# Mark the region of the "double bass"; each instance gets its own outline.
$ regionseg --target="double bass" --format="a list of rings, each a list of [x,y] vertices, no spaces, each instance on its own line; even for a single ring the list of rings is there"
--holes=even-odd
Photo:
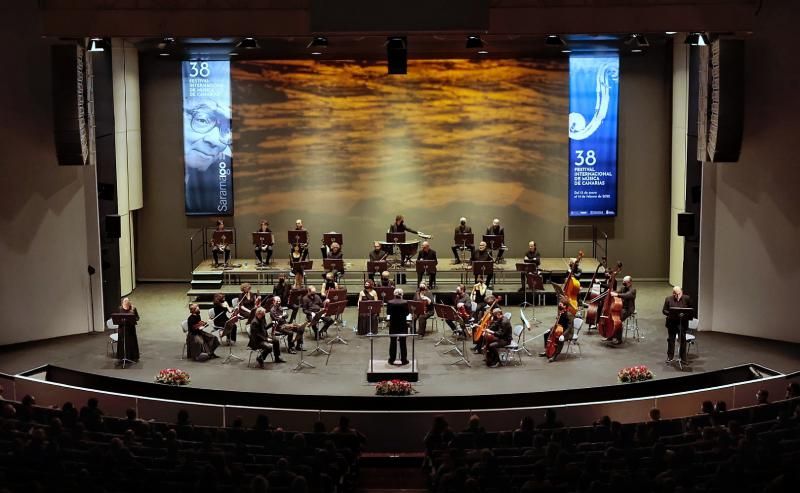
[[[600,301],[605,294],[601,294],[599,287],[600,284],[598,279],[599,270],[606,267],[606,259],[604,256],[602,260],[598,265],[589,285],[590,286],[589,290],[584,298],[584,303],[586,304],[585,319],[586,322],[589,327],[596,325],[600,308]],[[598,290],[595,290],[595,286],[597,286]],[[596,279],[599,283],[595,283]]]
[[[617,269],[610,274],[608,281],[608,288],[604,296],[603,305],[598,322],[598,333],[603,337],[607,339],[611,338],[622,329],[621,315],[623,303],[621,297],[609,295],[612,291],[616,291],[616,276],[623,269],[621,260],[617,265]]]

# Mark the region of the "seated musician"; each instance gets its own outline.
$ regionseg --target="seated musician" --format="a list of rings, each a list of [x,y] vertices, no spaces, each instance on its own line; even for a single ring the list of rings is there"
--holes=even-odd
[[[339,286],[335,279],[334,272],[329,272],[325,274],[325,278],[321,287],[320,291],[322,298],[328,298],[328,291],[331,289],[339,289]]]
[[[283,334],[287,336],[287,342],[288,352],[292,354],[296,353],[295,348],[299,351],[303,351],[303,337],[304,327],[300,326],[296,324],[288,323],[281,307],[281,298],[276,296],[273,299],[273,303],[270,309],[270,315],[273,325],[273,333]]]
[[[476,261],[494,261],[490,251],[488,250],[486,242],[480,241],[478,250],[473,251],[473,253],[470,259],[470,265]],[[486,275],[486,284],[490,284],[492,280],[493,276],[493,272],[491,272]],[[475,276],[475,283],[478,283],[478,278],[483,276]]]
[[[324,258],[335,260],[343,260],[343,253],[340,244],[337,242],[332,242],[329,251]],[[335,279],[338,283],[338,281],[344,273],[344,265],[342,265],[341,271],[332,271]]]
[[[333,248],[333,244],[336,243],[335,241],[331,242],[330,246],[325,243],[325,239],[323,236],[321,247],[320,245],[321,255],[322,259],[331,258],[330,253]],[[332,231],[328,234],[336,234],[336,231]]]
[[[213,312],[212,319],[212,323],[213,327],[222,331],[221,337],[226,337],[228,340],[228,344],[233,344],[236,340],[236,333],[237,333],[235,324],[228,323],[232,320],[229,315],[230,308],[223,293],[216,293],[213,298],[213,304],[212,308]]]
[[[417,261],[422,260],[431,260],[438,262],[436,251],[430,248],[430,245],[428,241],[424,241],[421,246],[421,250],[418,252]],[[428,283],[431,288],[435,288],[436,274],[437,273],[428,271],[428,278],[429,276]],[[423,272],[418,272],[417,277],[417,283],[418,285],[422,282]]]
[[[219,257],[221,253],[223,256],[225,266],[228,264],[230,257],[230,248],[228,243],[219,243],[221,244],[214,243],[213,236],[212,237],[212,254],[215,266],[219,265]],[[225,230],[224,220],[220,219],[216,221],[216,231],[220,232]]]
[[[272,296],[277,296],[281,298],[284,305],[288,303],[289,286],[286,282],[286,279],[284,275],[279,275],[277,282],[273,287]],[[271,308],[272,301],[271,297],[263,301],[262,304],[265,308]]]
[[[535,269],[538,273],[541,262],[541,256],[537,248],[535,241],[530,241],[528,244],[528,249],[525,254],[523,258],[523,262],[527,264],[535,264]],[[521,286],[520,291],[524,291],[526,286],[526,273],[521,273]]]
[[[497,235],[504,236],[504,228],[502,227],[498,218],[494,218],[491,226],[486,229],[486,235]],[[504,253],[507,248],[504,243],[499,245],[493,245],[494,248],[498,250],[498,255],[496,261],[498,263],[502,263]]]
[[[290,261],[307,261],[309,254],[308,243],[292,243],[290,251]],[[294,231],[307,231],[304,227],[301,219],[296,219]],[[300,254],[299,260],[294,260],[292,256],[295,250],[295,246]]]
[[[474,313],[476,320],[482,317],[486,306],[488,306],[489,301],[487,297],[487,285],[484,283],[483,276],[478,276],[470,294],[470,299],[475,305]]]
[[[239,319],[246,319],[248,324],[251,322],[255,314],[256,303],[256,299],[261,297],[254,295],[251,291],[251,287],[250,283],[243,283],[240,287],[241,294],[238,306],[240,310],[239,315]]]
[[[381,274],[380,284],[378,284],[382,287],[395,287],[395,283],[390,277],[390,272],[388,271],[383,271]]]
[[[500,363],[498,348],[505,347],[511,343],[513,334],[510,321],[504,317],[502,309],[495,307],[492,311],[492,318],[491,323],[484,333],[484,346],[486,349],[486,364],[490,367],[497,367]]]
[[[563,328],[563,332],[559,337],[557,342],[555,354],[547,360],[550,362],[554,362],[563,349],[564,342],[572,339],[574,331],[574,323],[575,315],[569,310],[570,304],[570,300],[562,296],[559,302],[558,307],[559,313],[557,321],[555,325],[559,326]],[[546,347],[552,328],[543,335],[544,345]],[[538,354],[541,357],[547,357],[546,350]]]
[[[425,311],[421,315],[414,317],[414,321],[416,324],[416,333],[420,338],[424,337],[426,333],[427,323],[428,319],[434,315],[434,310],[432,296],[428,288],[424,283],[420,283],[419,288],[415,294],[414,301],[422,301],[425,305]]]
[[[618,297],[622,299],[622,310],[620,318],[622,322],[623,322],[635,312],[636,289],[632,286],[632,280],[631,276],[625,276],[622,281],[622,288],[615,292],[613,291],[609,294],[613,297]],[[622,341],[622,328],[618,332],[618,333],[606,340],[614,340],[616,344],[620,344]]]
[[[257,258],[257,266],[265,265],[269,264],[273,254],[273,244],[265,244],[263,245],[254,245],[256,258]],[[269,222],[265,220],[261,220],[259,228],[256,232],[272,232],[269,226]],[[263,260],[263,252],[266,252],[267,256],[266,261]]]
[[[286,361],[280,358],[280,345],[278,339],[271,337],[269,331],[270,325],[267,321],[266,316],[266,311],[263,307],[259,307],[255,310],[255,314],[250,326],[250,336],[248,344],[249,348],[260,351],[257,361],[259,367],[263,369],[265,357],[271,352],[274,352],[275,363],[283,363]]]
[[[357,333],[360,335],[364,335],[368,333],[377,333],[378,325],[379,310],[371,314],[366,313],[362,314],[359,310],[357,329]],[[364,284],[364,289],[359,293],[358,300],[358,304],[360,304],[362,300],[373,301],[378,301],[378,295],[375,289],[374,289],[372,281],[368,280]]]
[[[470,251],[470,258],[474,253],[475,249],[473,244],[454,244],[451,249],[454,255],[454,264],[460,264],[461,260],[459,256],[459,249],[465,247]],[[467,225],[467,220],[465,217],[461,217],[459,226],[456,227],[454,231],[454,239],[455,235],[472,233],[472,228]]]
[[[302,302],[302,309],[308,320],[312,320],[317,313],[325,307],[322,297],[317,292],[315,286],[310,286],[308,294],[303,297]],[[327,330],[334,321],[332,317],[324,316],[321,319],[323,323],[322,329],[318,328],[317,324],[312,325],[312,329],[314,333],[315,340],[318,340],[320,336],[327,337]]]
[[[306,291],[304,283],[304,274],[300,274],[295,276],[293,284],[289,290],[285,300],[282,297],[282,302],[291,310],[291,314],[289,318],[289,323],[294,323],[302,302],[302,297]],[[303,293],[301,295],[297,292]]]
[[[198,304],[194,303],[189,306],[190,315],[187,320],[188,329],[186,337],[187,353],[187,358],[197,361],[205,361],[211,358],[217,358],[215,351],[220,343],[219,339],[214,335],[202,330],[209,324],[201,320],[200,309]]]
[[[373,250],[369,252],[368,260],[373,262],[385,260],[388,255],[387,253],[383,251],[381,243],[376,240],[373,245]],[[368,275],[369,279],[374,282],[375,272],[370,271]]]
[[[294,277],[297,275],[303,275],[303,268],[299,263],[303,261],[303,252],[300,244],[293,245],[289,260],[290,266],[291,268],[289,276]]]
[[[462,319],[457,322],[463,332],[465,323],[469,318],[469,313],[471,306],[471,302],[465,291],[465,287],[460,283],[456,288],[456,290],[453,298],[453,302],[452,306],[454,306]],[[445,320],[445,322],[454,333],[460,333],[459,329],[453,321]],[[462,309],[459,309],[459,305],[461,305]]]

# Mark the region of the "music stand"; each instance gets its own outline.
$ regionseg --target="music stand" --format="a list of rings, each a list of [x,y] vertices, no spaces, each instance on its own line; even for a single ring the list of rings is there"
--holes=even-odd
[[[426,312],[425,301],[421,300],[420,301],[408,300],[409,313],[412,317],[414,329],[415,335],[417,331],[417,319],[421,316]]]
[[[473,261],[472,266],[473,273],[475,277],[482,276],[485,281],[487,276],[493,274],[493,269],[494,261]]]
[[[344,271],[344,264],[343,259],[333,259],[327,258],[323,260],[323,266],[325,271],[341,273]]]
[[[326,246],[330,247],[332,243],[337,242],[341,247],[343,244],[343,233],[336,233],[330,232],[332,233],[323,233],[323,242]]]
[[[517,262],[515,265],[516,271],[525,274],[537,271],[536,270],[536,264],[534,263]],[[527,301],[527,277],[525,275],[526,281],[523,285],[523,303],[519,306],[525,308],[530,305]]]
[[[313,260],[306,260],[308,261],[290,262],[293,270],[298,269],[300,270],[298,271],[304,273],[313,268]]]
[[[416,270],[418,274],[426,275],[435,274],[437,271],[436,267],[439,262],[436,260],[416,260]],[[434,284],[429,287],[434,289]]]
[[[342,301],[334,301],[329,303],[328,306],[327,312],[329,316],[333,316],[336,321],[334,324],[337,330],[336,336],[328,342],[330,348],[332,348],[333,344],[338,342],[339,343],[347,345],[349,343],[340,335],[340,331],[342,324],[341,317],[347,305],[346,295]],[[346,291],[344,290],[334,290],[337,291]]]
[[[315,368],[315,366],[309,363],[304,361],[303,351],[298,351],[300,355],[299,361],[295,368],[291,371],[296,372],[305,367],[311,368]],[[308,322],[308,325],[312,325],[316,324],[323,314],[325,310],[321,310],[316,313],[310,322]],[[309,354],[312,355],[317,351],[319,351],[329,356],[328,352],[321,348],[319,344],[319,339],[317,339],[317,347]]]
[[[127,340],[127,330],[132,327],[135,331],[136,319],[136,315],[133,313],[126,313],[123,312],[119,313],[112,313],[111,318],[113,323],[118,326],[118,334],[120,334],[122,340],[117,343],[122,345],[123,356],[120,361],[124,370],[126,363],[134,364],[136,362],[127,358],[126,344]]]
[[[377,261],[367,261],[367,271],[370,273],[376,274],[380,276],[381,273],[388,270],[388,262],[385,260],[381,260]]]
[[[253,244],[258,248],[262,248],[265,246],[269,246],[274,245],[274,240],[272,232],[252,232],[252,238]],[[265,269],[267,267],[262,264],[262,269]]]
[[[232,230],[228,229],[225,229],[220,231],[216,230],[212,231],[212,242],[214,249],[218,244],[223,246],[222,252],[223,258],[223,270],[227,270],[231,269],[226,258],[225,252],[228,246],[235,243],[235,239]]]
[[[532,307],[533,323],[538,326],[541,322],[536,318],[535,313],[535,307],[536,305],[534,297],[538,294],[544,292],[544,285],[542,276],[535,272],[529,272],[525,274],[526,278],[526,286],[529,288],[533,295],[532,298],[533,303],[530,306]]]
[[[385,303],[394,298],[394,292],[396,288],[391,286],[378,286],[374,288],[378,295],[379,300]]]
[[[288,230],[287,236],[289,244],[293,245],[298,244],[302,245],[308,243],[308,231],[304,230],[298,230]]]
[[[686,323],[688,327],[689,319],[690,321],[693,314],[694,309],[690,307],[670,307],[669,312],[672,319],[676,314],[680,325]],[[680,359],[680,354],[677,362],[679,369],[683,371],[683,363]],[[678,337],[680,337],[680,327]],[[688,360],[688,353],[687,358]]]
[[[315,343],[316,341],[316,346],[309,354],[310,356],[315,354],[318,352],[330,356],[329,352],[324,349],[321,344],[322,337],[317,337]],[[312,331],[322,316],[327,311],[327,307],[314,314],[311,321],[309,325],[312,326]]]
[[[504,235],[487,235],[482,235],[482,241],[487,243],[490,250],[500,250],[504,243]]]
[[[379,314],[383,306],[383,302],[379,300],[362,300],[358,306],[358,312],[359,316],[365,315],[369,315],[369,329],[368,334],[372,334],[377,333],[377,327],[374,329],[372,325],[373,321],[372,314]]]
[[[404,243],[399,244],[401,258],[406,260],[403,261],[403,265],[405,265],[406,261],[410,261],[411,257],[417,254],[419,245],[419,240],[415,240],[415,241]]]
[[[406,239],[406,232],[396,232],[394,233],[390,232],[386,234],[386,243],[395,244],[405,243]]]
[[[464,257],[466,250],[470,249],[470,247],[474,248],[474,233],[454,233],[454,244],[459,245],[460,251],[460,256],[459,258],[462,264],[465,264],[466,260]]]

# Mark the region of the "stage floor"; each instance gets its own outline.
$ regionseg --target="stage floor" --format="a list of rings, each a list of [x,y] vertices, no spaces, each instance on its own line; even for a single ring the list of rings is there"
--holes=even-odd
[[[79,335],[9,347],[0,348],[0,372],[17,373],[48,363],[78,370],[142,381],[151,381],[160,368],[177,367],[190,371],[193,387],[296,394],[369,396],[374,394],[373,384],[367,383],[366,369],[370,358],[370,341],[352,332],[356,314],[356,307],[348,307],[344,317],[349,327],[341,333],[350,344],[334,344],[331,356],[306,354],[305,359],[316,367],[293,372],[300,355],[284,354],[285,364],[267,363],[265,369],[249,368],[247,364],[246,336],[241,333],[233,351],[246,361],[222,364],[228,347],[219,347],[220,358],[203,363],[180,359],[185,337],[178,324],[187,317],[185,284],[141,284],[131,296],[141,315],[138,337],[142,355],[139,363],[125,369],[115,366],[115,360],[106,354],[107,334]],[[435,331],[416,343],[416,357],[419,364],[419,381],[415,385],[421,396],[461,395],[544,391],[615,384],[618,368],[643,364],[650,367],[659,379],[676,377],[689,372],[704,372],[746,363],[757,363],[784,373],[800,369],[800,345],[796,345],[714,332],[700,332],[697,337],[697,346],[690,349],[690,368],[683,371],[664,365],[666,345],[661,307],[671,288],[665,283],[639,282],[637,304],[641,341],[636,342],[629,338],[620,346],[607,345],[595,331],[581,334],[582,355],[564,355],[553,364],[540,357],[523,355],[521,365],[487,369],[481,355],[467,353],[473,367],[450,364],[457,359],[453,353],[443,354],[450,346],[435,346],[441,335],[451,331],[441,322]],[[541,334],[555,319],[555,306],[536,308],[536,317],[543,322],[526,334],[532,352],[540,351],[542,344]],[[375,359],[388,355],[388,339],[380,338],[375,341]],[[519,307],[512,305],[513,325],[519,324]],[[315,341],[307,339],[306,347],[312,350]],[[532,317],[532,311],[529,306],[525,316]]]

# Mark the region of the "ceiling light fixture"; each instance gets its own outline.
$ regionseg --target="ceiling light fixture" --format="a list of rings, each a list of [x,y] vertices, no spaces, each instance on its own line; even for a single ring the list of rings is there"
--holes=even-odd
[[[479,35],[468,35],[466,42],[466,49],[481,49],[484,45],[483,41]]]
[[[244,37],[236,46],[237,49],[257,49],[261,47],[258,42],[255,38],[251,37]]]
[[[709,38],[706,33],[698,32],[692,32],[687,35],[684,42],[692,46],[707,46],[709,43]]]
[[[159,55],[164,57],[169,56],[172,49],[175,43],[175,38],[171,37],[164,37],[161,42],[159,42],[157,46],[160,50]]]
[[[650,46],[649,42],[646,37],[642,34],[636,33],[627,35],[624,42],[627,46],[632,44],[637,48],[645,48]]]
[[[323,36],[314,36],[309,43],[306,48],[316,48],[315,52],[320,50],[317,49],[324,48],[328,48],[328,38]]]
[[[90,41],[88,51],[91,52],[101,52],[105,51],[107,46],[107,42],[103,38],[99,38],[93,37]]]
[[[551,34],[546,36],[545,41],[546,46],[553,46],[558,47],[565,46],[566,43],[559,35]]]

